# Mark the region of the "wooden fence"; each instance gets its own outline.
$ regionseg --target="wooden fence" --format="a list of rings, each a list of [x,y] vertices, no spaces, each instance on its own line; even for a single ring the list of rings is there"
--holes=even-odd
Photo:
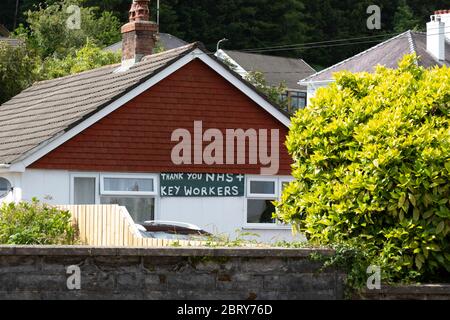
[[[144,238],[134,223],[126,208],[116,205],[64,205],[57,208],[70,211],[72,214],[72,219],[78,230],[80,240],[84,245],[115,247],[156,247],[179,246],[185,247],[190,246],[198,247],[205,244],[200,241],[172,240]]]

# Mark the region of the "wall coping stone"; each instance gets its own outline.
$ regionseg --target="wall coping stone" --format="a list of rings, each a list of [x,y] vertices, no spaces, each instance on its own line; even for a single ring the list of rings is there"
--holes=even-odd
[[[194,247],[192,248],[168,247],[153,248],[131,247],[104,247],[82,246],[29,246],[7,245],[0,245],[0,256],[83,256],[178,256],[190,257],[192,256],[205,257],[257,257],[277,257],[288,258],[290,257],[305,258],[309,257],[312,253],[318,253],[328,256],[334,254],[334,250],[323,248],[297,248],[293,249],[287,248],[201,248]]]
[[[417,284],[415,285],[402,285],[382,286],[381,290],[365,290],[361,293],[365,296],[388,295],[394,294],[397,295],[402,295],[407,294],[411,295],[416,294],[445,294],[450,295],[450,284]]]

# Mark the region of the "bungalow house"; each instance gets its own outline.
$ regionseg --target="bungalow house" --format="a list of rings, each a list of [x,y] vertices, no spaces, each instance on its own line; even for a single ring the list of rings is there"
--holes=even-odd
[[[16,47],[22,44],[22,42],[18,39],[16,39],[10,38],[10,34],[8,30],[4,26],[0,24],[0,43],[5,43],[14,47]]]
[[[228,50],[221,49],[216,52],[216,56],[232,66],[236,72],[245,78],[249,72],[262,72],[268,85],[276,87],[283,83],[287,86],[287,90],[283,97],[288,101],[288,108],[287,112],[292,113],[299,109],[304,108],[307,102],[307,87],[303,85],[298,84],[298,79],[302,79],[317,73],[314,69],[302,59],[298,59],[283,57]]]
[[[292,239],[291,228],[272,220],[273,201],[279,198],[283,186],[291,180],[291,159],[284,145],[290,122],[289,117],[249,83],[197,43],[190,44],[157,54],[152,54],[156,41],[157,25],[149,20],[148,0],[135,0],[130,11],[130,22],[122,27],[123,51],[122,63],[35,84],[0,106],[0,193],[3,201],[29,200],[35,197],[51,204],[118,204],[126,207],[136,223],[154,219],[193,223],[211,232],[234,234],[237,229],[258,233],[264,241]]]
[[[445,65],[450,66],[450,10],[441,10],[436,12],[431,16],[431,20],[427,25],[427,32],[418,32],[409,30],[356,55],[303,79],[299,81],[299,85],[307,86],[308,100],[314,96],[318,88],[327,86],[334,81],[333,74],[336,72],[345,70],[353,72],[373,72],[375,66],[382,65],[391,68],[397,68],[398,62],[404,55],[414,53],[420,57],[418,64],[427,68]]]

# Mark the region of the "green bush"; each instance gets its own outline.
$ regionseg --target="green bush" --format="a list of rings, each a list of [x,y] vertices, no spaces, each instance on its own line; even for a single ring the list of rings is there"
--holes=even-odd
[[[450,279],[450,127],[450,69],[446,67],[427,69],[418,66],[416,56],[408,55],[399,63],[399,69],[390,69],[379,66],[373,74],[342,72],[335,75],[336,82],[326,88],[320,89],[310,105],[295,115],[287,141],[287,147],[294,160],[293,173],[295,180],[287,187],[277,208],[278,218],[295,225],[295,229],[305,233],[310,242],[325,245],[350,243],[363,248],[368,255],[367,265],[374,264],[382,268],[382,275],[385,281]]]
[[[75,240],[75,230],[71,222],[71,216],[69,212],[41,203],[34,198],[30,203],[26,202],[14,203],[4,203],[0,209],[0,244],[31,245],[46,245],[73,244]]]
[[[37,77],[35,70],[35,66],[37,62],[36,58],[28,49],[25,45],[20,45],[16,47],[11,46],[5,42],[1,41],[0,44],[0,104],[7,101],[14,96],[31,85]]]

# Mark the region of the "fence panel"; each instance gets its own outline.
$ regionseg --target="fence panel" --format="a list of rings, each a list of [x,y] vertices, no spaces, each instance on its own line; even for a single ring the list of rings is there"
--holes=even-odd
[[[189,246],[201,246],[204,244],[200,241],[168,240],[144,238],[139,231],[133,221],[126,208],[116,205],[62,205],[57,208],[70,211],[72,215],[72,220],[78,231],[80,240],[84,245],[118,247],[148,247]]]

